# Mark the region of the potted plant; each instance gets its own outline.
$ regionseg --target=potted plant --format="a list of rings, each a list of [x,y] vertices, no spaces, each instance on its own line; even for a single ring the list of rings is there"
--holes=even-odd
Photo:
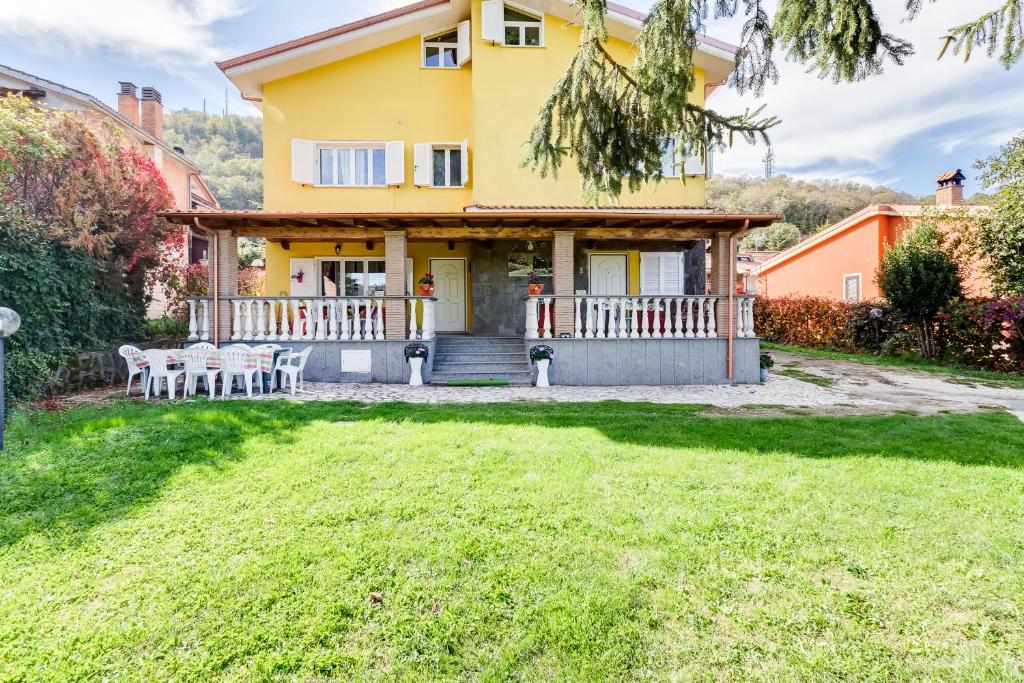
[[[536,271],[531,271],[529,274],[528,289],[528,295],[535,296],[543,294],[544,290],[544,285]]]
[[[547,345],[532,346],[529,352],[531,363],[535,363],[538,368],[538,374],[536,384],[537,387],[550,387],[548,375],[549,367],[551,361],[554,357],[554,351],[552,347]]]
[[[304,279],[304,271],[300,269],[296,274],[291,276],[297,283],[302,284]]]
[[[761,352],[760,357],[760,380],[762,383],[767,382],[769,371],[774,366],[775,362],[771,354],[767,352]]]
[[[411,365],[411,374],[409,384],[412,386],[423,386],[422,368],[424,361],[429,357],[429,349],[424,343],[413,343],[407,345],[404,350],[404,354],[407,362]]]
[[[429,272],[419,279],[418,283],[419,295],[422,296],[433,296],[435,290],[433,274]]]

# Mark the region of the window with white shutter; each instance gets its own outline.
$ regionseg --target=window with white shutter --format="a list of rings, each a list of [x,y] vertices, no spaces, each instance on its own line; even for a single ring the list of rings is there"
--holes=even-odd
[[[641,289],[641,295],[649,295],[664,294],[671,295],[684,293],[685,284],[684,253],[680,252],[643,252],[640,259]]]
[[[316,144],[312,141],[300,139],[292,139],[292,181],[304,184],[317,184],[317,153]]]
[[[467,186],[469,169],[468,162],[468,140],[461,143],[418,143],[414,145],[414,168],[415,184],[419,186],[441,188],[461,188]]]

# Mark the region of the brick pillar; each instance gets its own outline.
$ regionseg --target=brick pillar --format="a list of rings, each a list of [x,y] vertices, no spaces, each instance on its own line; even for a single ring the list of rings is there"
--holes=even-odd
[[[407,241],[406,234],[401,231],[384,231],[385,253],[385,295],[390,296],[405,296],[407,285],[407,272],[406,268],[407,250]],[[389,340],[402,340],[406,338],[408,327],[407,309],[404,301],[391,300],[386,308],[385,337]]]
[[[217,292],[220,297],[233,297],[238,295],[238,238],[228,230],[217,230],[217,257],[215,265],[217,276]],[[223,343],[231,338],[231,324],[232,304],[228,301],[220,300],[219,339]]]
[[[732,321],[728,316],[728,296],[730,289],[736,287],[732,269],[735,257],[730,250],[730,232],[717,232],[711,241],[712,270],[711,277],[711,294],[724,297],[716,303],[716,325],[719,336],[725,336],[728,330],[732,329]]]
[[[574,231],[556,231],[554,235],[553,252],[553,294],[557,296],[571,296],[575,294],[574,277]],[[571,299],[556,300],[554,313],[555,333],[556,337],[563,333],[573,334],[575,327],[574,309]]]

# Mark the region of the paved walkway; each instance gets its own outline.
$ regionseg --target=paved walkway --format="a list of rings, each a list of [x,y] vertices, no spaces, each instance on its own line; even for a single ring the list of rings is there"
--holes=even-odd
[[[370,403],[396,401],[419,403],[475,403],[521,401],[552,402],[587,402],[611,400],[690,404],[707,404],[734,412],[768,414],[801,412],[831,415],[872,414],[914,411],[925,414],[947,411],[1012,410],[1024,421],[1024,391],[1005,384],[941,374],[817,358],[800,354],[774,352],[778,366],[765,385],[641,387],[575,387],[557,386],[545,389],[525,386],[487,387],[410,386],[373,384],[308,384],[293,397],[297,400],[350,400]],[[257,400],[293,399],[290,394],[277,393]]]

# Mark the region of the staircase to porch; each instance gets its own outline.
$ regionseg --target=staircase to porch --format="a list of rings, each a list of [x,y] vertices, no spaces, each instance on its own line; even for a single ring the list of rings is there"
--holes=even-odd
[[[446,384],[452,381],[506,381],[510,384],[527,385],[532,384],[532,371],[522,338],[457,336],[439,336],[437,339],[431,384]]]

